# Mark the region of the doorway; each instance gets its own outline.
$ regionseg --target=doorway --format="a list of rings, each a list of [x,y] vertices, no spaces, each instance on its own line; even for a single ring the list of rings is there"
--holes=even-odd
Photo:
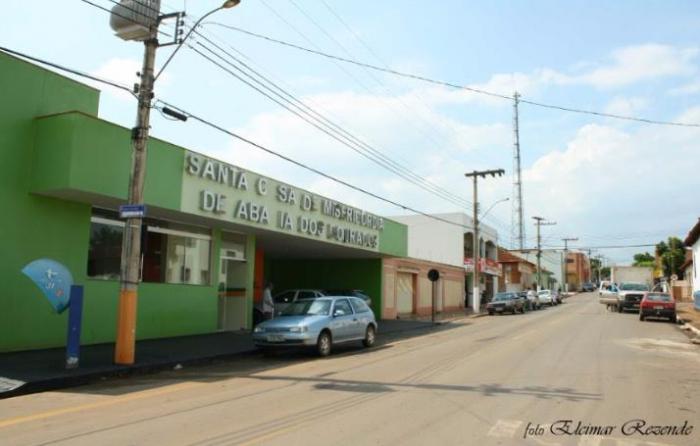
[[[218,291],[218,331],[234,331],[246,329],[248,316],[246,301],[248,278],[248,266],[245,249],[246,243],[246,236],[241,234],[222,233],[222,244],[220,252]]]

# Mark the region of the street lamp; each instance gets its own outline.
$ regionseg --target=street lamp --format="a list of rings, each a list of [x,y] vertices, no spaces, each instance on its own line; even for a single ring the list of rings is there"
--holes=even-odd
[[[136,124],[131,133],[133,151],[128,196],[128,214],[120,208],[120,215],[126,219],[123,236],[120,275],[121,279],[114,358],[116,364],[130,365],[134,363],[135,351],[138,285],[141,279],[141,246],[142,220],[145,215],[143,197],[146,167],[147,142],[149,137],[150,112],[152,105],[154,83],[179,50],[203,19],[220,10],[231,8],[239,4],[241,0],[228,0],[199,19],[177,46],[155,77],[154,72],[156,51],[160,45],[157,39],[159,23],[165,18],[181,15],[179,14],[160,15],[160,0],[123,0],[112,9],[111,25],[121,39],[128,40],[143,41],[145,46],[140,85],[138,87],[138,104]],[[150,11],[154,14],[137,19],[125,18],[125,11],[138,12],[139,7]]]
[[[211,15],[223,9],[229,9],[234,7],[240,4],[240,0],[227,0],[220,6],[210,11],[202,16],[190,29],[183,39],[180,40],[177,47],[171,54],[161,68],[155,78],[156,81],[177,53],[181,48],[184,43],[196,29],[200,24],[204,20]]]
[[[495,202],[489,207],[487,211],[482,214],[481,218],[482,220],[485,219],[486,215],[498,204],[502,202],[508,201],[511,199],[508,197],[506,197]]]

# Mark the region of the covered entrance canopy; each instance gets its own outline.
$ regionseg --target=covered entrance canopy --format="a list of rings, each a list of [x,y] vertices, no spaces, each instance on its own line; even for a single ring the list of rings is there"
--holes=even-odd
[[[158,318],[168,321],[168,330],[152,330],[155,336],[181,334],[176,318],[192,306],[189,316],[203,313],[197,331],[230,330],[251,327],[254,304],[260,299],[266,282],[273,282],[276,292],[289,288],[340,289],[361,289],[373,299],[373,307],[379,309],[382,296],[382,257],[406,255],[406,227],[399,223],[212,158],[154,139],[149,142],[145,196],[147,208],[144,266],[155,283],[178,285],[182,295],[177,315],[168,313],[172,301],[158,295],[158,308],[140,308],[141,313],[157,312]],[[92,278],[115,280],[116,253],[120,249],[118,208],[125,201],[131,156],[128,130],[81,113],[64,113],[37,119],[36,124],[35,164],[32,177],[32,193],[86,204],[86,219],[91,220],[93,235],[109,230],[113,235],[111,248],[89,249],[90,254],[111,252],[111,259],[86,260],[94,266]],[[141,295],[145,298],[165,290],[142,286]]]

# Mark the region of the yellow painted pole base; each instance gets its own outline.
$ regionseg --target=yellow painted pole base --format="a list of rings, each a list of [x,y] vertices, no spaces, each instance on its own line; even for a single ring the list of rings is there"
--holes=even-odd
[[[137,314],[137,290],[121,290],[119,302],[116,339],[114,358],[114,363],[122,365],[132,365],[135,361],[136,318]]]

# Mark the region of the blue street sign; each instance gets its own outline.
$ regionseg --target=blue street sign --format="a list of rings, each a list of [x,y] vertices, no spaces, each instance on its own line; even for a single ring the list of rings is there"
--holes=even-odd
[[[77,368],[79,364],[80,348],[80,340],[82,319],[83,297],[83,285],[72,285],[70,289],[70,296],[68,316],[68,325],[66,351],[66,369]]]
[[[119,208],[120,218],[126,219],[127,218],[143,218],[146,214],[146,206],[142,204],[136,204],[132,205],[121,205]]]
[[[73,283],[73,279],[69,270],[63,264],[51,259],[38,259],[28,264],[22,269],[22,273],[29,277],[39,288],[48,300],[57,313],[61,313],[68,307],[70,289]]]

